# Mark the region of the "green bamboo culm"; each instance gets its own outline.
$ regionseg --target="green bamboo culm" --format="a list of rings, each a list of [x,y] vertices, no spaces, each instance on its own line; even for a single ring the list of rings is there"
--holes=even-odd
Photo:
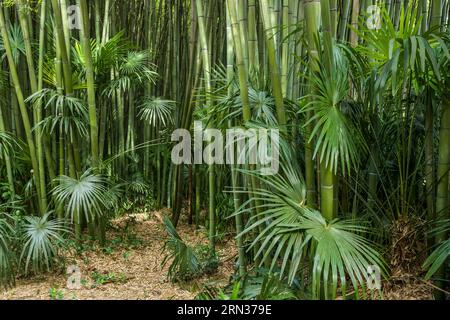
[[[283,96],[282,84],[279,66],[277,62],[277,57],[275,39],[275,32],[271,17],[271,12],[269,8],[269,0],[260,0],[260,6],[262,14],[262,18],[265,30],[267,53],[270,69],[270,73],[272,85],[273,95],[274,96],[278,123],[283,132],[286,132],[287,128],[286,127],[287,122]]]
[[[243,114],[243,119],[245,123],[251,120],[251,112],[248,93],[248,77],[241,40],[239,36],[240,32],[240,26],[238,22],[236,10],[236,4],[235,0],[227,0],[227,7],[228,29],[227,37],[229,46],[228,51],[228,64],[227,73],[229,82],[232,80],[234,71],[231,63],[233,60],[233,48],[235,53],[238,72],[238,79],[240,90],[240,94],[242,102]],[[241,234],[243,230],[243,220],[242,215],[238,213],[235,218],[236,220],[236,227],[239,262],[239,274],[242,278],[246,272],[245,252],[242,235]],[[234,191],[234,203],[236,212],[238,212],[240,205],[239,195]],[[237,184],[238,173],[233,165],[232,167],[232,183]],[[230,86],[228,94],[231,94],[232,87]]]
[[[336,212],[334,208],[334,188],[337,188],[334,184],[335,181],[333,169],[330,163],[326,163],[329,161],[321,160],[320,164],[321,176],[321,212],[328,221],[332,221],[335,217]],[[333,35],[335,31],[335,23],[330,14],[330,0],[320,0],[321,8],[323,31],[324,52],[323,56],[325,61],[323,62],[326,74],[331,75],[334,67],[333,52]],[[338,106],[330,106],[330,108],[334,108]]]
[[[20,0],[18,8],[20,25],[22,29],[29,78],[30,82],[31,92],[33,94],[37,93],[40,89],[36,75],[36,73],[32,48],[32,40],[30,34],[30,27],[28,23],[28,13],[29,9],[26,0]],[[38,162],[39,171],[37,173],[37,187],[40,193],[40,209],[41,215],[45,215],[47,208],[47,197],[42,149],[42,140],[41,129],[37,128],[35,136],[36,150],[36,154]],[[33,108],[34,119],[39,123],[41,118],[40,113],[41,113],[39,104]],[[40,50],[44,50],[43,43],[40,43]],[[44,31],[40,30],[41,37]],[[41,54],[39,58],[43,58]],[[45,1],[44,3],[41,5],[45,5]]]
[[[5,20],[3,8],[0,8],[0,26],[4,49],[5,49],[11,76],[14,86],[17,99],[19,106],[28,146],[33,170],[33,175],[36,187],[39,207],[41,213],[47,209],[43,207],[43,202],[41,198],[41,192],[39,174],[39,168],[36,149],[33,135],[31,129],[31,125],[25,101],[17,69],[15,64]]]
[[[211,77],[211,60],[207,37],[206,24],[204,10],[203,6],[204,2],[200,0],[196,0],[196,7],[198,18],[199,31],[204,72],[205,82],[205,89],[207,97],[212,92]],[[209,182],[209,234],[210,248],[214,253],[215,249],[216,226],[215,189],[214,165],[210,164],[208,172]],[[211,108],[212,106],[210,99],[207,98],[207,108]]]
[[[98,140],[98,129],[97,114],[96,101],[95,82],[90,38],[89,31],[90,30],[88,9],[86,0],[77,0],[78,4],[80,8],[81,28],[80,30],[82,46],[84,54],[86,71],[87,85],[87,91],[89,111],[90,137],[92,163],[92,167],[96,168],[99,164],[98,161],[99,157]]]
[[[317,47],[316,46],[316,40],[319,31],[321,12],[320,1],[316,0],[305,0],[304,4],[305,10],[305,18],[306,32],[308,44],[308,51],[310,64],[309,66],[310,72],[316,72],[319,68],[317,61],[319,56]],[[305,128],[305,173],[307,192],[307,202],[309,206],[313,207],[317,206],[315,167],[313,156],[313,141],[310,141],[310,137],[313,129],[313,125],[309,120],[313,116],[310,110],[306,115],[307,124]]]

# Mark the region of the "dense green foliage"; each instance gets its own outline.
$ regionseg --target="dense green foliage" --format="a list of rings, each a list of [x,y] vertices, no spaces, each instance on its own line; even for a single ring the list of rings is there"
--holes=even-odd
[[[188,280],[215,271],[220,261],[215,246],[226,241],[236,241],[237,250],[235,273],[229,290],[206,293],[199,298],[242,299],[333,299],[350,296],[366,297],[370,266],[378,266],[383,282],[390,282],[390,273],[402,274],[404,270],[441,288],[436,297],[448,290],[450,138],[450,37],[448,0],[377,1],[373,0],[202,0],[6,0],[0,2],[0,287],[12,286],[17,275],[46,272],[52,268],[64,242],[73,237],[80,248],[88,238],[105,245],[109,220],[128,213],[169,208],[171,213],[164,221],[168,236],[166,244],[169,279]],[[171,135],[177,128],[192,132],[200,120],[205,129],[277,129],[280,133],[280,171],[274,175],[264,175],[260,164],[173,164]],[[189,223],[208,233],[209,247],[190,247],[176,231],[179,223]],[[414,256],[416,261],[399,261],[398,254]],[[415,231],[401,238],[401,227]],[[96,275],[98,282],[111,281],[107,276]]]

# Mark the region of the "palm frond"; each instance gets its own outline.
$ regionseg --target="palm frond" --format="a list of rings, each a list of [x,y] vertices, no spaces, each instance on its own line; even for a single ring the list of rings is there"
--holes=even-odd
[[[139,108],[138,116],[147,123],[155,128],[159,123],[164,127],[171,124],[173,125],[175,120],[174,117],[175,106],[175,102],[169,100],[165,100],[160,98],[146,97],[143,102]]]
[[[155,83],[158,75],[154,70],[155,68],[149,61],[149,52],[145,51],[130,51],[118,61],[118,75],[110,81],[103,93],[110,96],[118,90],[126,92],[135,86],[139,86],[148,83]]]
[[[21,149],[21,144],[18,142],[16,137],[7,132],[4,132],[0,131],[0,158],[1,158],[6,155],[6,156],[10,156],[14,154],[16,151]]]
[[[170,260],[172,260],[169,268],[168,275],[170,279],[175,280],[180,277],[186,278],[195,276],[201,269],[200,263],[194,252],[181,238],[177,232],[170,219],[166,215],[164,218],[164,223],[169,236],[168,240],[166,241],[166,245],[170,251],[163,261],[163,266]]]
[[[7,288],[14,284],[15,276],[13,266],[11,253],[11,249],[10,236],[12,232],[12,227],[8,222],[6,218],[7,217],[5,213],[0,213],[0,287]]]
[[[88,131],[87,125],[88,121],[88,109],[85,101],[75,97],[62,94],[55,90],[51,89],[43,89],[27,98],[26,101],[34,105],[43,105],[46,110],[53,107],[55,112],[44,119],[39,123],[37,123],[35,127],[41,126],[40,127],[50,133],[56,132],[54,130],[59,130],[63,132],[71,138],[77,135],[83,137],[87,135]]]
[[[260,91],[253,89],[255,88],[250,87],[249,92],[249,97],[250,105],[252,109],[253,117],[256,121],[260,121],[265,123],[269,125],[275,125],[278,123],[275,112],[275,102],[274,98],[264,91]]]
[[[54,197],[57,203],[61,205],[67,204],[66,211],[72,222],[77,214],[84,214],[87,221],[93,221],[96,217],[100,217],[105,213],[105,209],[112,199],[107,199],[108,195],[112,195],[108,191],[108,180],[103,176],[92,174],[90,170],[87,170],[78,180],[67,176],[58,177],[55,182],[59,184],[52,191]]]
[[[25,217],[24,232],[22,236],[22,240],[24,244],[20,259],[21,262],[25,261],[25,272],[28,273],[30,264],[34,273],[39,273],[45,271],[49,271],[57,254],[57,249],[56,244],[59,242],[63,242],[62,234],[69,232],[64,226],[64,222],[57,220],[49,220],[51,213],[48,213],[42,217]]]
[[[346,59],[336,48],[335,53],[335,66],[329,75],[325,68],[322,68],[311,76],[312,88],[313,93],[306,97],[309,101],[302,110],[302,112],[311,112],[312,116],[306,125],[312,124],[314,127],[310,137],[306,137],[311,141],[316,140],[314,153],[314,157],[318,157],[321,162],[325,162],[326,166],[337,172],[340,162],[343,172],[349,172],[352,166],[356,164],[358,156],[355,133],[342,109],[342,105],[346,101],[349,91],[348,64]]]
[[[391,88],[393,97],[398,94],[410,80],[417,93],[419,89],[419,77],[427,76],[429,72],[433,73],[437,79],[441,79],[441,73],[436,55],[436,52],[432,49],[444,41],[434,34],[432,30],[426,33],[422,34],[420,28],[423,17],[419,14],[417,1],[406,8],[402,6],[399,21],[399,28],[396,29],[393,22],[385,8],[381,9],[382,18],[381,29],[377,30],[369,29],[366,23],[361,22],[358,30],[356,31],[363,41],[364,45],[358,46],[357,51],[361,53],[366,58],[373,69],[377,70],[378,76],[376,80],[376,89],[379,93],[387,87]]]
[[[313,291],[313,296],[319,299],[323,288],[324,296],[335,300],[339,284],[341,287],[341,291],[345,294],[347,289],[346,282],[346,278],[349,277],[354,289],[362,287],[364,290],[369,280],[368,268],[372,266],[376,266],[385,271],[385,264],[377,251],[373,249],[373,245],[360,234],[368,231],[365,228],[347,221],[335,221],[328,223],[319,212],[313,211],[305,213],[305,219],[298,226],[299,230],[305,230],[310,237],[311,241],[310,245],[314,248],[314,262],[312,272],[313,277],[312,281]]]
[[[441,267],[447,261],[450,254],[450,238],[437,245],[437,247],[427,259],[423,265],[424,269],[428,270],[425,278],[428,279],[432,278],[438,271]],[[445,220],[440,222],[438,227],[433,230],[430,234],[434,235],[442,233],[449,233],[450,229],[450,220]]]
[[[16,64],[20,63],[19,62],[19,59],[21,55],[25,55],[25,44],[23,36],[22,30],[18,24],[11,24],[8,30],[9,34],[9,39],[13,56],[13,58]],[[3,41],[0,37],[0,51],[4,51],[5,49],[4,48]],[[7,53],[5,53],[2,58],[3,59],[6,54]]]

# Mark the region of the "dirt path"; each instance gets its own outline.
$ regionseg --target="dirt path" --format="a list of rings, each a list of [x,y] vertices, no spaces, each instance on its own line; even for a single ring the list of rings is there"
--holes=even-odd
[[[18,279],[15,288],[5,292],[0,292],[0,300],[17,299],[45,300],[49,299],[82,300],[122,300],[193,299],[199,291],[205,284],[222,285],[226,284],[233,271],[234,256],[236,251],[232,240],[218,247],[218,252],[221,262],[217,273],[185,284],[173,284],[167,278],[167,266],[162,269],[161,262],[165,255],[163,247],[166,234],[157,214],[141,214],[134,216],[130,219],[115,221],[116,230],[107,234],[110,241],[109,247],[103,250],[96,248],[84,251],[80,256],[71,252],[66,254],[64,266],[74,265],[80,267],[82,288],[78,290],[68,290],[67,285],[68,276],[63,271],[63,264],[61,264],[61,272],[28,279]],[[196,231],[191,227],[185,226],[180,228],[180,235],[190,244],[206,244],[207,240],[204,233]]]

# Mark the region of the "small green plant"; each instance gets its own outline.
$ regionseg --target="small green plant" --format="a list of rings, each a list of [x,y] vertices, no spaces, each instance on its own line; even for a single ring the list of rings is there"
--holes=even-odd
[[[166,242],[166,246],[170,251],[163,261],[163,266],[172,258],[172,262],[169,267],[168,276],[173,282],[182,281],[190,281],[204,274],[212,274],[217,270],[219,263],[219,259],[215,252],[212,252],[209,246],[204,245],[193,247],[188,246],[179,235],[167,215],[164,219],[165,224],[169,237]]]
[[[91,277],[94,282],[94,286],[100,286],[113,283],[126,283],[127,279],[126,275],[122,272],[118,274],[114,273],[110,273],[104,274],[96,272],[93,272],[91,276]]]
[[[115,250],[111,247],[105,247],[102,249],[104,253],[108,255],[112,255],[114,251]]]
[[[286,277],[280,278],[280,273],[272,273],[265,269],[257,269],[246,275],[245,279],[236,279],[233,281],[225,288],[205,286],[201,292],[201,293],[196,296],[196,300],[256,300],[260,301],[279,300],[294,300],[302,298],[301,295],[301,290],[298,284],[289,285]]]
[[[64,294],[62,290],[53,287],[49,289],[49,296],[51,300],[63,300],[64,298]]]
[[[123,257],[125,261],[129,261],[129,258],[131,253],[128,251],[127,251],[123,253]]]
[[[235,282],[233,286],[232,291],[228,294],[221,290],[218,295],[216,300],[223,300],[232,301],[241,300],[240,293],[241,286],[241,282]]]
[[[166,230],[169,235],[169,237],[164,246],[170,250],[169,254],[164,259],[162,263],[163,267],[170,260],[172,261],[169,267],[168,274],[169,279],[174,282],[179,281],[186,281],[191,280],[197,276],[201,271],[201,267],[200,262],[193,249],[182,240],[169,218],[165,215],[164,220]]]
[[[286,278],[280,278],[280,274],[275,273],[271,273],[266,270],[262,270],[261,274],[250,278],[246,280],[246,285],[243,289],[242,295],[244,299],[249,300],[294,300],[298,298],[296,294],[293,286],[289,286]]]
[[[82,283],[80,284],[85,287],[89,284],[88,283],[87,279],[81,279],[80,283]]]
[[[109,247],[103,249],[106,254],[112,254],[114,250],[118,248],[129,249],[133,249],[138,248],[143,246],[143,240],[138,237],[129,227],[128,221],[127,224],[121,233],[112,239],[109,243]]]
[[[216,253],[217,252],[212,251],[208,245],[200,245],[202,246],[197,246],[193,249],[200,262],[200,267],[202,275],[203,274],[212,274],[217,271],[219,264],[219,259]]]
[[[58,245],[65,242],[61,235],[69,232],[65,227],[63,221],[50,219],[51,213],[48,213],[42,217],[25,217],[21,239],[24,244],[20,258],[20,262],[24,264],[25,273],[28,273],[30,267],[35,274],[45,271],[49,271],[56,261]]]

